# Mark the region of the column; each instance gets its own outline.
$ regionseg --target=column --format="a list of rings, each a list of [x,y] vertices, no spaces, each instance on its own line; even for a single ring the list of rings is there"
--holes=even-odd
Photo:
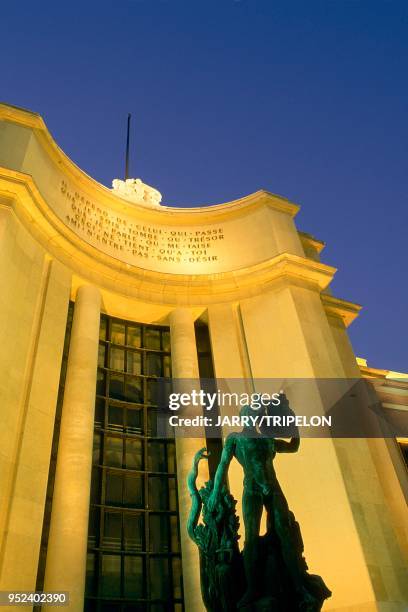
[[[297,454],[279,454],[274,462],[277,476],[291,509],[300,525],[305,549],[305,557],[311,573],[321,575],[334,594],[324,605],[323,609],[348,612],[354,609],[369,612],[378,610],[369,570],[380,562],[381,554],[367,562],[367,541],[376,539],[366,537],[367,533],[375,534],[378,528],[370,525],[364,513],[366,487],[375,488],[375,474],[368,462],[368,453],[364,453],[365,441],[360,439],[303,438]],[[268,377],[281,379],[297,414],[322,414],[323,404],[318,387],[313,385],[313,378],[341,378],[345,376],[328,324],[319,293],[316,289],[286,282],[263,294],[240,302],[253,377],[260,382]],[[290,383],[301,378],[309,378],[311,382],[302,393],[300,386]],[[351,497],[347,487],[350,482],[357,485],[362,493]]]
[[[26,374],[19,384],[23,392],[18,451],[15,457],[15,466],[11,491],[5,490],[1,493],[9,503],[7,523],[4,532],[4,539],[0,590],[9,590],[17,588],[30,591],[35,589],[44,515],[44,511],[57,400],[71,283],[71,274],[62,264],[54,260],[46,263],[43,270],[43,280],[39,293],[31,328],[31,338],[26,338],[29,351],[25,369]],[[3,420],[7,423],[6,408],[15,409],[15,405],[4,406]],[[20,314],[15,303],[16,321],[21,325]],[[12,430],[7,427],[8,435]]]
[[[44,591],[69,591],[70,599],[70,611],[83,612],[86,564],[88,519],[90,496],[94,412],[97,368],[100,310],[100,291],[93,286],[85,285],[78,289],[76,299],[70,345],[61,423],[47,558]]]
[[[236,306],[230,303],[209,305],[207,312],[213,358],[218,387],[222,392],[253,393],[253,384],[250,374],[250,369],[243,339],[239,324],[239,317]],[[244,524],[242,511],[243,469],[235,459],[229,464],[228,475],[229,490],[237,502],[236,511],[240,521],[239,533],[241,537],[239,543],[241,550],[244,544]],[[235,415],[239,414],[240,406],[236,405],[231,407],[220,405],[219,410],[222,417]],[[224,428],[222,433],[224,440],[231,428]],[[265,516],[263,516],[261,529],[265,530]]]
[[[184,595],[186,612],[200,612],[205,610],[201,597],[199,566],[199,556],[197,547],[190,539],[186,531],[187,519],[190,511],[191,503],[186,481],[195,453],[201,448],[205,446],[205,433],[203,428],[203,434],[201,438],[176,438],[176,448],[180,526]],[[172,373],[173,379],[183,379],[180,383],[183,393],[199,387],[199,371],[193,315],[189,309],[178,307],[170,313],[171,352],[172,356]],[[209,479],[207,462],[202,461],[200,465],[199,479],[202,483]]]

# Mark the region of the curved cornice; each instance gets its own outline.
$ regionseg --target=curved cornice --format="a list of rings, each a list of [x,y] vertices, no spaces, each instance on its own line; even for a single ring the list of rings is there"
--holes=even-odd
[[[161,304],[204,304],[241,299],[261,293],[277,282],[294,282],[307,284],[320,291],[327,287],[336,271],[333,267],[290,253],[283,253],[252,266],[231,271],[208,274],[175,274],[152,271],[127,264],[105,254],[81,239],[68,228],[47,205],[31,176],[1,168],[0,175],[0,194],[4,205],[11,207],[22,222],[50,254],[66,265],[75,273],[100,286],[123,295]]]
[[[261,190],[238,199],[225,203],[206,206],[175,208],[177,207],[162,206],[158,209],[147,209],[136,204],[132,204],[117,196],[109,189],[95,180],[78,167],[63,151],[57,144],[48,130],[44,121],[39,114],[20,108],[2,103],[0,103],[0,120],[22,125],[33,130],[47,155],[66,176],[76,182],[89,196],[98,198],[100,202],[119,212],[125,211],[130,214],[136,210],[139,218],[171,225],[173,223],[189,225],[196,225],[201,223],[218,222],[226,218],[230,219],[239,216],[244,216],[258,207],[267,206],[294,217],[300,209],[298,205],[283,197],[271,193],[265,190]]]

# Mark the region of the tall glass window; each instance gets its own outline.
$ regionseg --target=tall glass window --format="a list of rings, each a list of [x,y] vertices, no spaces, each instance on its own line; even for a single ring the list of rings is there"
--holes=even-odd
[[[101,320],[94,430],[93,460],[86,582],[86,601],[85,610],[99,612],[180,612],[184,611],[182,585],[175,449],[174,440],[157,438],[155,400],[158,377],[171,377],[170,341],[169,328],[137,324],[102,316]]]

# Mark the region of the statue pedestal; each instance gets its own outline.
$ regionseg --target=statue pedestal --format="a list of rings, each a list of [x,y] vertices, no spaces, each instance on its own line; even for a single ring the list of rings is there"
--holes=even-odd
[[[257,572],[257,588],[258,598],[247,604],[236,608],[240,612],[297,612],[301,610],[305,612],[320,612],[326,598],[330,597],[331,593],[320,576],[312,575],[307,572],[307,565],[303,557],[303,544],[297,522],[291,513],[293,524],[293,538],[291,542],[299,564],[302,568],[302,583],[300,592],[296,590],[290,575],[287,565],[284,560],[280,543],[275,533],[270,533],[259,537],[257,558],[253,570]]]

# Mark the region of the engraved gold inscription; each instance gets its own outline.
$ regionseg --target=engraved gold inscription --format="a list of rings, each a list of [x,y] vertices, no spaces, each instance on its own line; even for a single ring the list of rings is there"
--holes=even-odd
[[[223,228],[215,227],[192,230],[174,230],[169,227],[156,227],[135,222],[111,212],[86,198],[78,192],[69,189],[67,183],[63,180],[61,184],[61,192],[67,200],[67,211],[65,215],[65,221],[70,228],[89,241],[98,243],[115,251],[129,254],[144,261],[153,260],[160,262],[197,264],[195,263],[210,263],[219,261],[219,255],[214,252],[215,248],[224,238]]]

